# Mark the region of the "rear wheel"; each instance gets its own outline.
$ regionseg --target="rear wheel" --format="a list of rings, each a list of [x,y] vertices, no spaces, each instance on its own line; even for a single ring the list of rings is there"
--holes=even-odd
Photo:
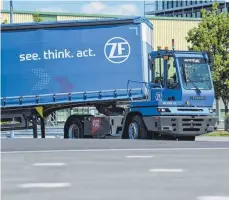
[[[64,138],[83,138],[83,126],[81,121],[78,117],[73,115],[74,116],[70,116],[66,122],[64,128]]]
[[[129,139],[148,139],[147,132],[145,125],[142,119],[142,117],[138,116],[134,116],[130,122],[128,128],[128,133]]]

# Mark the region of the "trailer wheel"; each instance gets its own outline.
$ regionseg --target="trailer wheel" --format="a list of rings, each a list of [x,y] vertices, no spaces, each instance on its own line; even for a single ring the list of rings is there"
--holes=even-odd
[[[128,133],[129,139],[148,139],[147,132],[147,130],[146,130],[144,122],[143,123],[142,117],[141,117],[137,115],[138,116],[134,116],[130,122],[128,128]]]
[[[70,116],[67,120],[64,127],[64,138],[83,138],[83,127],[82,123],[78,117],[76,116]]]

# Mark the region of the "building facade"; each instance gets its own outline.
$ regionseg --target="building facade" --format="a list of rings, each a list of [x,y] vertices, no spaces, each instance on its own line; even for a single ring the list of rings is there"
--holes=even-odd
[[[154,29],[152,37],[153,37],[154,50],[159,46],[164,47],[166,46],[172,49],[172,39],[176,40],[175,41],[175,46],[177,50],[188,50],[188,44],[185,38],[189,30],[193,28],[198,26],[200,19],[188,18],[183,18],[163,17],[145,16],[150,20],[153,25]],[[26,11],[14,11],[13,21],[14,23],[35,22],[36,20],[35,16],[39,16],[42,21],[51,21],[74,20],[93,19],[108,18],[113,18],[122,17],[124,16],[110,15],[90,15],[67,13],[42,12],[35,12],[37,13]],[[10,12],[6,10],[1,12],[1,22],[6,23],[10,23]]]
[[[146,12],[149,15],[161,16],[174,17],[180,17],[197,18],[201,18],[201,11],[202,9],[211,10],[212,8],[213,3],[215,0],[166,0],[156,0],[155,6],[155,10]],[[219,9],[218,12],[229,12],[229,2],[226,0],[220,0],[218,1],[219,5]]]

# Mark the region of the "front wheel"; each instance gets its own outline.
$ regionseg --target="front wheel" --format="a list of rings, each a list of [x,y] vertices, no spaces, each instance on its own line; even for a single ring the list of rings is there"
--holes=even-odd
[[[128,129],[128,133],[129,139],[148,139],[147,132],[145,125],[142,119],[142,117],[138,116],[134,116],[136,117],[133,117],[129,124]]]

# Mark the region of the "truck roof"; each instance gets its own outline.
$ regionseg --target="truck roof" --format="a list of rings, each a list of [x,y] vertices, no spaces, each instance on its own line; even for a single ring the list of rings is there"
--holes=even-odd
[[[151,29],[153,29],[153,25],[151,23],[147,18],[141,17],[127,17],[125,18],[112,18],[100,19],[80,20],[66,20],[62,21],[46,22],[18,23],[6,24],[2,24],[1,27],[1,31],[23,30],[26,29],[33,29],[52,28],[66,27],[89,26],[107,25],[122,24],[135,24],[144,23],[148,25]]]

